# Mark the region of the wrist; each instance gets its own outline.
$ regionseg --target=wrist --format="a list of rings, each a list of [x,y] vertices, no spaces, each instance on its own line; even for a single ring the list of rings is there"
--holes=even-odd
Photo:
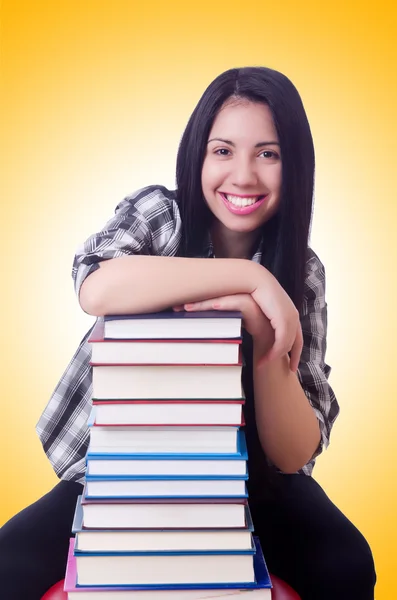
[[[268,353],[274,344],[274,331],[269,322],[269,331],[265,333],[261,333],[258,335],[252,335],[253,344],[253,348],[254,362],[255,364]]]
[[[238,259],[240,263],[241,268],[242,280],[244,281],[246,289],[243,290],[244,293],[254,294],[257,289],[267,281],[268,276],[271,273],[264,267],[262,265],[251,260],[242,259]]]
[[[254,351],[253,355],[254,359],[254,368],[259,367],[261,375],[266,373],[266,377],[272,376],[277,378],[281,376],[289,377],[292,373],[290,370],[290,358],[288,353],[283,355],[282,356],[271,360],[259,366],[260,361],[269,349],[269,346],[265,346],[264,344],[254,344]]]

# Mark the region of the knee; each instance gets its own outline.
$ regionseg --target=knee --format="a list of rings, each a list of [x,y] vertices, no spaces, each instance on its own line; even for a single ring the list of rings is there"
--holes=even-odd
[[[359,589],[364,589],[373,590],[376,582],[376,572],[372,553],[368,543],[361,533],[357,532],[356,538],[348,548],[348,557],[345,550],[341,560],[345,563],[344,570],[344,576],[347,581],[351,581],[354,586]]]
[[[22,574],[20,570],[21,560],[21,554],[18,550],[18,544],[15,534],[14,536],[13,519],[3,525],[0,529],[0,579],[2,591],[7,598],[18,598],[15,591]]]
[[[0,529],[0,567],[2,575],[6,573],[8,569],[8,566],[13,566],[12,559],[15,554],[17,548],[18,542],[17,544],[18,531],[15,531],[13,526],[14,518],[4,524]]]
[[[373,597],[376,580],[376,572],[372,553],[368,543],[364,537],[358,530],[353,527],[351,533],[342,540],[338,552],[333,552],[333,556],[324,557],[318,570],[317,575],[323,582],[327,581],[329,585],[339,591],[343,590],[343,598],[353,598],[371,600]]]

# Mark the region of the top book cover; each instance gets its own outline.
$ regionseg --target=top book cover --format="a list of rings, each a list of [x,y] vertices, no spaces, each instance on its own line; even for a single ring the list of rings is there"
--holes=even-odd
[[[229,339],[241,337],[242,319],[242,313],[231,311],[175,312],[170,310],[160,312],[128,315],[105,315],[104,320],[104,339],[191,339]]]

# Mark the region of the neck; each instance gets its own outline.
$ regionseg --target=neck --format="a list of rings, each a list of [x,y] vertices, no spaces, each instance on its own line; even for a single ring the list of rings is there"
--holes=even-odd
[[[213,224],[211,231],[211,235],[215,256],[218,258],[236,258],[251,259],[256,244],[258,240],[258,232],[256,231],[245,233],[247,232],[236,232],[228,230],[218,222]]]

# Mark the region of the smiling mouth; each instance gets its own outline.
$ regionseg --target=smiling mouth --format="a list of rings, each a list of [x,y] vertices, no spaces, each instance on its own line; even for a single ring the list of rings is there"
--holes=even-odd
[[[248,196],[238,196],[221,192],[220,193],[225,200],[230,203],[237,207],[244,207],[251,206],[258,202],[266,197],[266,195]]]

